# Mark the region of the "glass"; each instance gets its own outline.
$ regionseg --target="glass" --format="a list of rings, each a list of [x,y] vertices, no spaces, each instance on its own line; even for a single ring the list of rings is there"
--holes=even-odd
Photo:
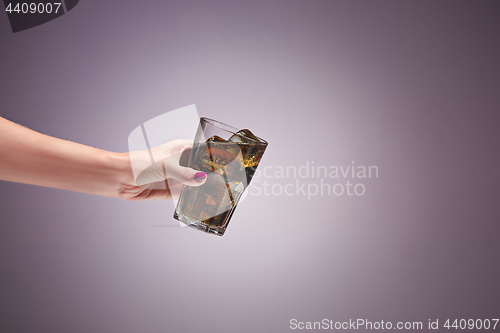
[[[250,182],[267,146],[267,142],[257,137],[247,129],[240,130],[208,118],[201,118],[199,127],[193,145],[188,164],[191,168],[207,173],[207,179],[203,185],[196,187],[184,185],[181,192],[177,206],[174,213],[174,218],[191,227],[205,232],[222,236],[225,232],[230,220],[239,201]]]

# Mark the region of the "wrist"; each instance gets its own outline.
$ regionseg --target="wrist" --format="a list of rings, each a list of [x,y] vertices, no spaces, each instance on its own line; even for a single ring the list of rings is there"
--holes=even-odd
[[[129,153],[120,153],[106,152],[106,158],[108,167],[110,171],[112,186],[110,187],[111,193],[107,194],[110,196],[119,198],[123,198],[123,189],[131,184],[134,184],[134,179],[131,166],[130,160]]]

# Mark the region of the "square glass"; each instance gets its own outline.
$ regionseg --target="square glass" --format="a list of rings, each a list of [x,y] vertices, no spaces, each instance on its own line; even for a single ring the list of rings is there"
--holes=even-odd
[[[248,129],[239,130],[235,128],[214,120],[206,118],[201,118],[188,163],[188,167],[207,173],[207,179],[203,185],[196,187],[184,185],[182,189],[174,215],[175,219],[195,229],[220,236],[224,234],[235,209],[245,190],[248,186],[263,155],[268,143],[255,135]]]

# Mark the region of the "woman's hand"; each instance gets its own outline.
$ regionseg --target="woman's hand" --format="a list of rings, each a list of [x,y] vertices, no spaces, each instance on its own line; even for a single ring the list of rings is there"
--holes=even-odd
[[[131,200],[163,199],[171,198],[180,191],[180,185],[198,186],[203,184],[207,175],[179,165],[180,156],[192,146],[189,141],[177,140],[144,152],[114,153],[41,134],[0,117],[0,180],[16,182],[126,199]]]
[[[184,140],[175,140],[150,150],[133,152],[126,154],[131,168],[129,174],[120,191],[120,197],[129,200],[170,199],[177,198],[183,185],[194,186],[200,186],[206,181],[207,174],[184,166],[180,159],[185,160],[192,147],[192,141]]]

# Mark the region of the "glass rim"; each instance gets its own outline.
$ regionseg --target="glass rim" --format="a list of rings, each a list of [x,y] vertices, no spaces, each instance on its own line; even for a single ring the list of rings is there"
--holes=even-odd
[[[204,117],[200,117],[200,122],[204,121],[204,122],[208,123],[213,126],[230,133],[234,135],[236,135],[237,132],[241,130],[234,127],[221,122],[210,118]],[[258,137],[259,141],[257,141],[251,138],[245,137],[248,139],[259,144],[268,146],[268,142],[260,137],[254,134],[257,139]]]

